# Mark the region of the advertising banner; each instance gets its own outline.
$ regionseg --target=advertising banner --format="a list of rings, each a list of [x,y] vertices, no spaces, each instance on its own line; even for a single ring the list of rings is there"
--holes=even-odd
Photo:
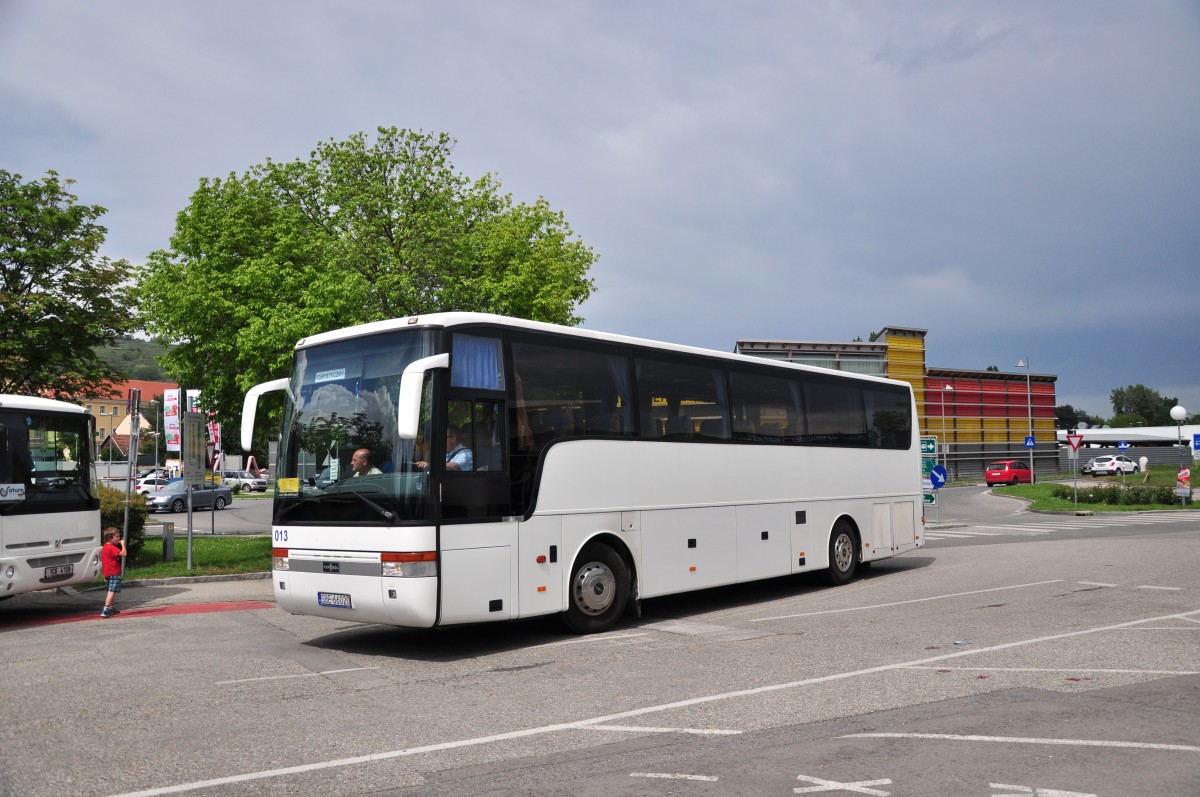
[[[163,408],[164,416],[163,423],[164,437],[166,441],[166,451],[181,451],[181,425],[180,389],[166,389],[163,395]]]

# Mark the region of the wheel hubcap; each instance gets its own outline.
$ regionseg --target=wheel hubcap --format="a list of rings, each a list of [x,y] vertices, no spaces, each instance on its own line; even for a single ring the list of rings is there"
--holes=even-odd
[[[577,573],[573,586],[573,597],[576,607],[586,615],[599,615],[609,608],[615,598],[616,582],[615,576],[609,568],[600,562],[591,562],[581,567]]]
[[[838,570],[844,572],[849,569],[852,561],[853,553],[852,542],[848,535],[843,534],[837,537],[834,544],[834,558],[835,564]]]

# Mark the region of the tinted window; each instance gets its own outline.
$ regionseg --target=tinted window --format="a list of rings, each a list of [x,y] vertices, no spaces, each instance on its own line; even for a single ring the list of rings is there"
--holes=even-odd
[[[803,418],[800,383],[797,379],[734,371],[730,373],[733,439],[741,441],[758,441],[775,443],[798,442],[803,431]]]
[[[870,441],[862,390],[857,383],[848,381],[835,381],[805,376],[804,385],[804,402],[807,409],[808,430],[804,437],[805,442],[820,445],[845,446],[868,446]]]
[[[694,438],[729,439],[723,370],[680,362],[637,358],[635,364],[639,405],[639,427],[641,436],[681,440]]]

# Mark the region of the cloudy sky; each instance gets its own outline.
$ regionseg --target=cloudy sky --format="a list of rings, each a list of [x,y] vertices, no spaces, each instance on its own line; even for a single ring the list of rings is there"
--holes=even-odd
[[[306,158],[316,143],[387,125],[449,134],[458,140],[453,164],[469,177],[492,171],[518,202],[545,197],[597,253],[596,294],[579,309],[589,328],[729,350],[739,338],[847,341],[891,325],[926,329],[930,367],[1011,370],[1028,357],[1035,372],[1058,375],[1058,400],[1106,417],[1111,388],[1140,382],[1200,412],[1200,2],[1186,1],[843,2],[810,0],[715,2],[529,2],[242,0],[123,2],[0,0],[0,167],[34,180],[51,168],[74,180],[79,200],[108,208],[106,255],[138,261],[167,242],[200,177],[224,177],[270,159]]]

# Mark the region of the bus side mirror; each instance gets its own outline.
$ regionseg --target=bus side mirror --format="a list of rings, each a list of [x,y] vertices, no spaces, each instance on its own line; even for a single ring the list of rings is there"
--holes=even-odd
[[[397,412],[398,432],[399,439],[412,440],[416,438],[419,426],[422,391],[425,375],[430,370],[449,367],[450,361],[449,354],[443,353],[414,361],[406,367],[402,375],[400,386]]]
[[[290,390],[289,378],[282,378],[257,385],[248,391],[244,400],[241,430],[241,441],[243,450],[249,451],[251,448],[253,431],[256,414],[258,398],[263,394],[282,390],[287,391],[289,396],[294,400]]]

